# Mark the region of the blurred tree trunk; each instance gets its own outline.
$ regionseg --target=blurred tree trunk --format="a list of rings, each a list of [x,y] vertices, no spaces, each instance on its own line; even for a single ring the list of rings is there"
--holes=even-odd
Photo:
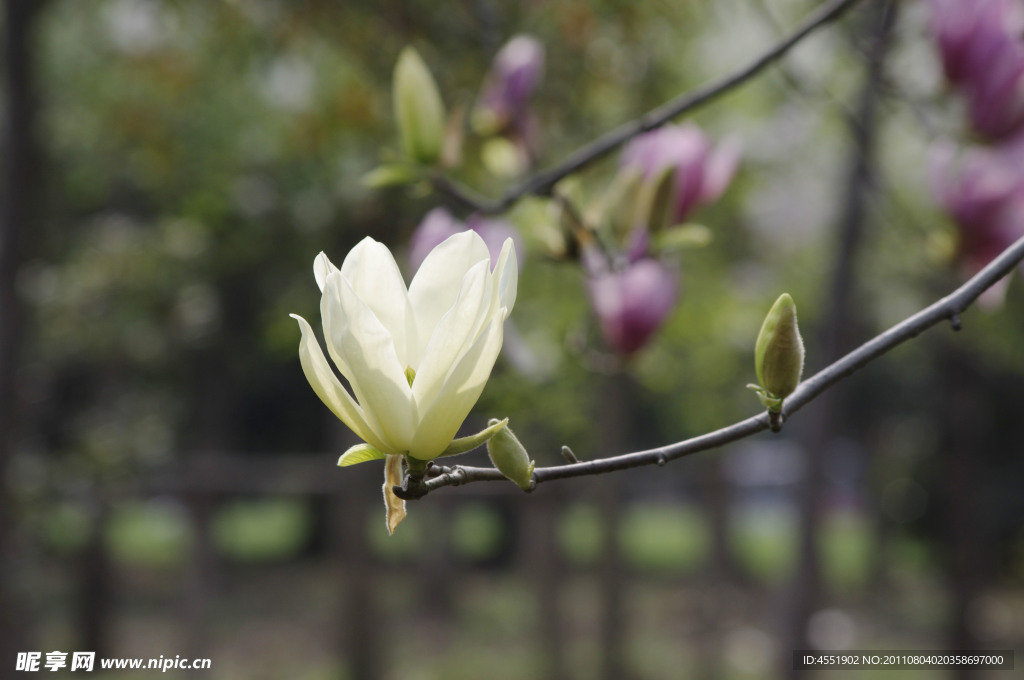
[[[36,21],[44,2],[40,0],[6,0],[4,21],[4,68],[6,79],[6,127],[3,140],[4,172],[3,193],[0,197],[0,343],[0,481],[0,556],[0,663],[5,668],[13,668],[16,653],[26,649],[27,632],[24,608],[14,592],[13,576],[18,570],[14,554],[15,528],[13,501],[6,481],[17,435],[16,427],[21,406],[16,385],[17,373],[24,334],[25,311],[16,289],[17,271],[27,259],[32,239],[38,231],[39,173],[39,153],[35,137],[36,104],[34,78],[34,39]]]
[[[373,502],[365,493],[346,493],[331,496],[337,536],[335,551],[341,577],[344,606],[340,618],[340,651],[344,655],[340,667],[348,670],[340,677],[376,680],[384,677],[383,649],[381,636],[382,622],[375,595],[376,577],[372,555],[366,537],[368,523],[367,512],[379,512],[383,517],[383,504]],[[384,531],[384,522],[382,518],[378,525],[380,531]]]
[[[347,671],[340,674],[340,678],[357,678],[361,680],[378,680],[386,675],[387,623],[376,598],[379,570],[366,534],[368,530],[385,531],[384,509],[380,491],[383,480],[383,466],[371,464],[348,467],[338,477],[339,491],[328,498],[332,509],[330,514],[334,524],[332,552],[336,563],[343,605],[339,609],[338,667]],[[332,450],[343,451],[353,443],[352,437],[336,418],[325,411],[323,417],[330,422],[330,445]]]
[[[839,214],[838,237],[834,254],[827,314],[815,342],[810,343],[810,355],[816,356],[820,365],[826,365],[841,357],[849,349],[851,332],[856,326],[856,306],[854,302],[854,280],[858,251],[863,239],[865,207],[873,170],[876,135],[876,112],[884,71],[884,63],[895,18],[895,6],[887,0],[876,0],[868,6],[868,18],[861,32],[867,43],[867,71],[854,118],[850,122],[853,144]],[[824,477],[824,459],[831,439],[849,411],[843,404],[845,390],[842,386],[827,392],[804,410],[798,431],[805,457],[805,474],[799,489],[799,554],[795,577],[787,596],[788,620],[786,630],[788,637],[779,651],[783,677],[796,678],[800,673],[792,668],[792,650],[808,648],[808,620],[820,603],[822,586],[819,545]]]
[[[560,598],[563,575],[558,549],[556,520],[563,507],[558,497],[550,493],[538,493],[526,506],[526,518],[522,525],[522,535],[518,543],[526,548],[523,553],[524,562],[523,567],[534,585],[538,603],[539,620],[537,627],[538,640],[544,666],[543,677],[553,680],[560,680],[568,676],[565,665],[566,637],[564,631]]]
[[[622,512],[620,474],[600,475],[597,481],[601,517],[604,532],[599,581],[603,598],[603,608],[600,635],[600,677],[604,680],[623,680],[626,676],[626,637],[628,629],[625,618],[625,575],[619,538]],[[607,379],[601,405],[602,442],[606,452],[615,453],[625,450],[632,421],[631,379],[625,372],[614,373]]]
[[[191,528],[191,554],[187,566],[184,604],[189,654],[199,657],[207,657],[211,648],[210,629],[212,604],[217,588],[217,559],[211,528],[216,486],[217,470],[211,468],[211,454],[221,454],[226,450],[230,435],[227,407],[230,403],[232,382],[226,374],[224,361],[213,349],[204,349],[192,358],[192,364],[194,387],[190,393],[194,395],[191,432],[192,440],[186,448],[191,452],[183,462],[188,486],[185,496]]]
[[[711,535],[710,557],[706,569],[706,577],[715,584],[726,583],[741,585],[747,580],[736,561],[730,541],[732,488],[723,468],[723,457],[716,456],[703,467],[704,504]]]
[[[944,522],[948,554],[946,565],[949,592],[952,599],[948,633],[945,644],[949,650],[975,650],[981,647],[971,628],[971,609],[983,581],[982,573],[983,553],[987,550],[981,535],[983,528],[978,516],[979,463],[986,458],[986,433],[982,424],[986,419],[987,391],[984,379],[979,377],[981,372],[962,352],[950,348],[940,360],[946,398],[942,410],[946,431],[943,461],[943,495],[947,498]],[[968,680],[978,676],[978,672],[968,667],[954,669],[952,676],[957,680]]]
[[[703,595],[700,606],[700,630],[696,638],[699,669],[697,677],[703,680],[714,680],[723,677],[723,641],[726,631],[721,601],[730,587],[742,586],[746,580],[734,557],[730,542],[730,526],[731,494],[730,483],[723,468],[722,456],[715,456],[703,461],[700,470],[704,514],[710,530],[710,554],[701,576],[701,590]]]
[[[603,607],[600,632],[600,653],[601,667],[599,677],[605,680],[622,680],[626,678],[625,637],[627,630],[624,607],[625,576],[619,538],[621,522],[621,500],[618,482],[619,474],[601,475],[598,482],[599,491],[600,514],[604,532],[604,539],[601,557],[599,580]]]
[[[187,507],[191,538],[191,552],[186,569],[186,591],[184,601],[187,630],[185,637],[189,653],[197,657],[209,657],[211,648],[210,635],[211,602],[214,597],[214,584],[215,559],[211,533],[212,497],[208,490],[194,490],[184,496]],[[191,480],[200,478],[202,466],[189,466]]]
[[[106,657],[114,654],[110,644],[110,621],[113,608],[112,565],[106,543],[106,529],[110,514],[109,502],[100,494],[92,499],[90,536],[80,557],[78,582],[79,586],[77,608],[79,635],[78,641],[83,650],[94,651],[98,657]]]

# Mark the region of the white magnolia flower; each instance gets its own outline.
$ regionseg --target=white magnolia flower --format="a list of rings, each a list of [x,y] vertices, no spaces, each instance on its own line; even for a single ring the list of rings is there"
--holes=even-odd
[[[314,275],[322,292],[321,309],[326,346],[335,365],[351,386],[352,394],[343,386],[329,365],[308,322],[294,314],[302,333],[299,351],[302,368],[313,389],[330,410],[369,445],[350,448],[339,462],[342,466],[388,455],[389,480],[384,485],[389,512],[389,531],[400,521],[398,502],[389,489],[400,471],[397,455],[412,462],[427,461],[460,448],[453,439],[483,389],[502,345],[503,323],[514,305],[518,278],[516,257],[511,238],[506,241],[492,271],[489,250],[481,237],[471,230],[447,238],[427,255],[408,289],[388,248],[367,236],[348,254],[339,270],[322,252],[314,261]]]

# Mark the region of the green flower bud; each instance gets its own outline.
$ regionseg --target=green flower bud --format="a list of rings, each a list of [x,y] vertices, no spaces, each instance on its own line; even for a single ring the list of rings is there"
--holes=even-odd
[[[642,184],[638,202],[639,212],[636,217],[634,224],[646,225],[651,233],[658,233],[674,225],[676,221],[674,215],[677,201],[676,196],[676,181],[677,169],[673,166],[668,166],[650,177]]]
[[[509,428],[506,426],[497,431],[487,442],[487,448],[489,456],[492,462],[499,471],[525,491],[531,490],[531,484],[535,463],[530,459],[526,450]],[[488,425],[493,426],[501,422],[496,419],[491,419]]]
[[[406,47],[400,54],[395,67],[393,83],[394,108],[404,150],[411,160],[424,165],[433,165],[441,158],[445,134],[445,109],[436,84],[428,68],[416,51],[411,47]]]
[[[755,353],[755,367],[760,386],[762,402],[772,411],[780,411],[782,399],[792,393],[800,382],[804,360],[804,348],[797,324],[796,307],[790,295],[784,293],[776,301],[765,319],[756,342]]]

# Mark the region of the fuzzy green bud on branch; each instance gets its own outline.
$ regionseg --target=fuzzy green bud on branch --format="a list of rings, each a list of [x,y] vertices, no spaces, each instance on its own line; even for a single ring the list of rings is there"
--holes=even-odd
[[[790,295],[784,293],[775,302],[764,321],[757,339],[755,349],[755,367],[759,385],[747,385],[755,391],[766,408],[775,413],[781,412],[783,399],[795,390],[800,381],[804,362],[804,345],[798,329],[796,307]]]
[[[532,479],[535,463],[530,458],[526,450],[507,426],[498,430],[487,442],[487,449],[490,459],[496,468],[506,477],[525,491],[530,491],[532,487]],[[488,423],[492,427],[499,424],[499,420],[493,419]]]
[[[434,165],[439,161],[443,149],[445,134],[445,109],[435,81],[428,68],[413,47],[406,47],[400,54],[394,70],[393,91],[395,113],[404,151],[411,160],[422,165]]]

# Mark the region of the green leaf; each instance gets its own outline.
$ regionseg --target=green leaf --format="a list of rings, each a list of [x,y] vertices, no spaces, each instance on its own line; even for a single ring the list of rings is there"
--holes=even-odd
[[[657,233],[653,235],[653,248],[659,252],[669,252],[692,248],[705,247],[710,243],[713,237],[710,229],[704,225],[693,223],[683,223]]]
[[[498,421],[492,421],[491,425],[483,430],[473,435],[453,440],[450,445],[437,457],[458,455],[472,450],[483,444],[506,426],[508,422],[508,418]]]
[[[646,225],[651,233],[656,233],[670,226],[674,221],[674,215],[676,199],[676,166],[668,166],[641,186],[641,191],[638,201],[638,208],[639,212],[636,217],[636,223]]]
[[[783,398],[774,396],[762,387],[755,384],[748,384],[747,388],[755,392],[763,406],[770,411],[777,413],[782,411]]]
[[[642,173],[634,167],[628,166],[618,171],[594,208],[595,213],[588,215],[591,223],[597,223],[603,220],[617,238],[622,238],[631,232],[636,225],[635,220],[638,209],[637,205],[639,192],[643,178]]]
[[[385,458],[386,454],[373,447],[368,444],[363,443],[351,447],[344,453],[340,457],[337,464],[340,466],[345,467],[372,460]]]
[[[362,177],[363,186],[374,189],[411,184],[419,179],[419,174],[415,169],[406,164],[393,163],[379,166]]]

